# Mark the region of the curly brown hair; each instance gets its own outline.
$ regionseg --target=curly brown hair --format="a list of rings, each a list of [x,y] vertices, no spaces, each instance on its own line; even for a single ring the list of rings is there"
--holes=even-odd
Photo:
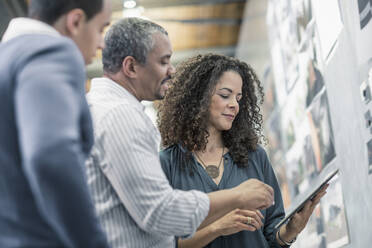
[[[228,149],[235,163],[239,166],[248,166],[248,161],[249,151],[254,151],[259,143],[263,140],[262,127],[262,117],[259,106],[263,101],[263,88],[254,71],[250,66],[245,63],[233,58],[225,56],[213,54],[199,55],[191,58],[178,65],[169,88],[164,99],[159,103],[158,120],[158,124],[162,139],[162,143],[163,147],[168,147],[179,143],[191,153],[192,151],[205,150],[209,134],[207,130],[210,102],[219,78],[227,71],[233,71],[238,73],[241,77],[243,82],[242,89],[242,98],[239,103],[239,112],[234,121],[231,129],[222,132],[223,143]]]

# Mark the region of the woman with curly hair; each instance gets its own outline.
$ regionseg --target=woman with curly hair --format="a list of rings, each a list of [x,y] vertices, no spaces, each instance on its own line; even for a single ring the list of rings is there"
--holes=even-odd
[[[259,105],[263,102],[263,88],[252,68],[245,63],[233,58],[219,55],[209,54],[194,57],[186,61],[179,66],[164,100],[160,103],[158,115],[158,122],[162,140],[162,145],[166,148],[159,153],[163,169],[171,185],[177,189],[188,190],[195,189],[209,193],[214,191],[231,188],[249,179],[256,178],[271,186],[275,193],[275,204],[264,210],[243,210],[237,209],[225,215],[208,226],[201,229],[190,239],[178,240],[178,247],[288,247],[305,226],[315,206],[325,193],[325,189],[311,201],[307,202],[302,211],[298,213],[286,224],[278,230],[274,226],[285,216],[281,194],[274,172],[264,150],[259,144],[263,140],[262,127],[262,118]],[[249,222],[242,223],[242,216],[248,217]]]

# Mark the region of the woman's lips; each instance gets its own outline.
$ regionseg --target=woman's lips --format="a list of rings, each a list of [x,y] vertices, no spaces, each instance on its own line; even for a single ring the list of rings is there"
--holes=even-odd
[[[228,119],[230,120],[234,120],[235,116],[236,115],[224,114],[222,115],[224,116]]]

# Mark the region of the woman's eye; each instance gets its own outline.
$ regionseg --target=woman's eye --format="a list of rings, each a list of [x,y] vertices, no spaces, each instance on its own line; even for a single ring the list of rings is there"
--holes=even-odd
[[[222,98],[227,99],[229,97],[226,95],[220,95]]]

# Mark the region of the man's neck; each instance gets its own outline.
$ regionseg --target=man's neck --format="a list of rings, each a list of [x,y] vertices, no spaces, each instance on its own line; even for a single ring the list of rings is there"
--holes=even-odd
[[[117,72],[119,73],[113,74],[104,73],[104,77],[108,78],[120,85],[120,86],[124,88],[131,94],[139,101],[140,101],[144,100],[139,96],[138,92],[135,88],[133,84],[130,80],[127,80],[123,77],[118,74],[121,72]]]

